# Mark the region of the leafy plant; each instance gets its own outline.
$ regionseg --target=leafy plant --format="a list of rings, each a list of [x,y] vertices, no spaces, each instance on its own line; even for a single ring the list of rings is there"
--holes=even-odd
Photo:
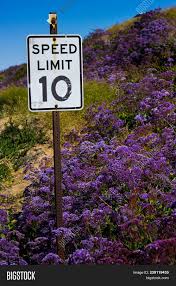
[[[9,178],[9,177],[11,173],[9,166],[5,163],[0,163],[0,183]]]
[[[13,86],[2,90],[0,90],[0,111],[1,117],[5,112],[7,116],[12,117],[15,113],[19,113],[19,112],[23,113],[27,111],[27,92],[26,88]]]
[[[0,135],[0,157],[1,159],[6,158],[11,159],[14,166],[14,167],[18,167],[20,165],[18,161],[22,159],[26,154],[28,150],[36,144],[41,144],[45,142],[46,138],[45,131],[35,124],[37,122],[29,122],[27,121],[21,125],[17,125],[12,122],[6,125],[6,127],[2,132]]]

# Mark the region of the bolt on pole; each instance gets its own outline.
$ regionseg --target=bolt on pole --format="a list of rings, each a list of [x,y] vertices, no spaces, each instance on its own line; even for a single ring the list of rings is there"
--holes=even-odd
[[[60,115],[59,111],[53,111],[52,113],[53,129],[53,139],[54,161],[54,187],[55,195],[56,217],[56,228],[63,227],[63,214],[62,203],[63,199],[62,184],[61,160],[61,152],[60,131]],[[53,12],[49,14],[50,32],[50,34],[56,35],[57,33],[57,14]],[[64,260],[65,256],[65,252],[64,239],[63,237],[56,239],[57,249],[57,253],[60,257],[60,258]],[[55,43],[56,42],[56,38],[53,37],[53,42]]]

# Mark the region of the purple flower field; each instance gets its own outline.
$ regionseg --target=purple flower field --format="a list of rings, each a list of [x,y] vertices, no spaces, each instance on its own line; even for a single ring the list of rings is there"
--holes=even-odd
[[[106,31],[97,30],[84,40],[84,72],[86,81],[106,81],[115,91],[116,96],[112,102],[89,106],[85,113],[86,126],[80,130],[74,130],[68,135],[62,150],[63,197],[64,225],[61,229],[55,229],[54,188],[54,174],[51,158],[43,158],[38,169],[34,168],[32,164],[27,164],[24,172],[25,180],[29,181],[29,186],[24,190],[22,210],[15,214],[6,210],[6,206],[2,199],[0,214],[0,265],[55,264],[116,264],[141,265],[162,264],[171,265],[176,264],[176,115],[175,111],[176,89],[176,17],[171,17],[165,12],[156,10],[136,18],[133,23],[121,30],[116,31],[110,30]],[[65,262],[56,253],[56,237],[64,237],[65,247]],[[11,78],[17,68],[13,68],[10,78],[7,71],[6,79],[0,83],[3,88],[7,87],[11,82]],[[16,80],[19,85],[25,85],[25,76]]]

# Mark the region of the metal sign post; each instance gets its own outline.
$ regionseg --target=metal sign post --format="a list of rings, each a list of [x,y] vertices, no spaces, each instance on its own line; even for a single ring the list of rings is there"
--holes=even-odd
[[[57,228],[62,227],[63,225],[63,215],[62,204],[63,198],[62,200],[63,194],[62,190],[62,186],[61,159],[61,152],[60,131],[60,112],[58,111],[53,111],[52,113],[53,127],[53,139],[54,159],[54,188],[55,194],[56,214],[56,224]],[[50,26],[50,34],[57,34],[57,17],[56,13],[51,13],[49,14]],[[57,237],[56,241],[57,247],[57,252],[61,259],[64,259],[64,239],[62,238],[58,239]],[[53,42],[55,42],[55,38],[53,38]]]
[[[83,71],[82,48],[82,40],[80,36],[75,34],[71,35],[57,35],[57,17],[56,13],[49,13],[50,35],[29,35],[27,38],[28,66],[28,107],[31,112],[52,112],[53,128],[54,169],[54,187],[55,195],[56,217],[56,227],[58,228],[63,227],[63,217],[62,202],[63,198],[62,187],[61,158],[60,125],[60,111],[77,111],[82,109],[84,101],[83,92]],[[65,245],[63,236],[58,238],[57,239],[57,254],[64,260]]]

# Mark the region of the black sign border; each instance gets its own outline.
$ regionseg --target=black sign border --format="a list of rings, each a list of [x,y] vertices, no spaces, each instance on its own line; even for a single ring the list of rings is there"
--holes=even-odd
[[[27,72],[28,84],[28,90],[29,106],[29,110],[33,112],[48,111],[71,111],[82,110],[84,106],[83,103],[83,67],[82,48],[82,39],[80,35],[59,35],[55,34],[57,35],[29,35],[27,38],[27,56],[28,54],[27,68],[28,74]],[[29,42],[31,38],[77,38],[79,39],[80,55],[80,86],[81,102],[81,106],[79,107],[60,108],[44,108],[40,109],[38,108],[36,109],[32,108],[31,101],[31,79],[30,60],[30,55]]]

